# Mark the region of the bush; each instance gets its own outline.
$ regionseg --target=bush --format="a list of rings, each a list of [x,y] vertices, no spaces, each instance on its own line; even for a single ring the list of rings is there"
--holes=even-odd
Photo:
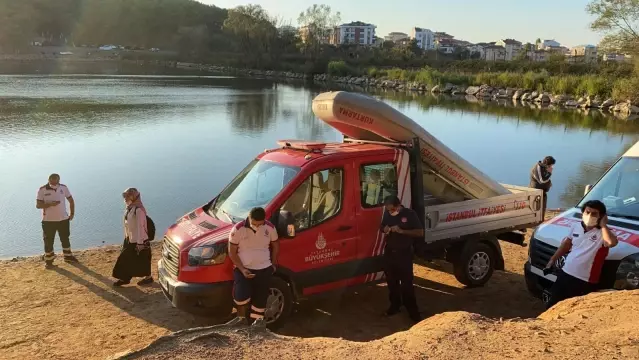
[[[621,79],[616,81],[612,89],[612,98],[617,101],[623,101],[630,100],[634,104],[639,103],[639,93],[637,89],[639,89],[639,77],[633,76],[627,79]]]
[[[332,76],[345,76],[349,75],[350,71],[349,66],[344,62],[346,61],[331,61],[328,63],[327,70],[328,74]]]

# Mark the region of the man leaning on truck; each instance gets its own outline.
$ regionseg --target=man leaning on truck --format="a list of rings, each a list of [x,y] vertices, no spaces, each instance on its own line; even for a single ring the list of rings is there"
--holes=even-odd
[[[274,226],[269,222],[265,220],[265,210],[259,206],[251,210],[247,219],[235,225],[229,236],[229,255],[235,267],[233,272],[234,280],[233,296],[237,311],[237,318],[231,321],[229,325],[240,324],[246,322],[247,311],[250,303],[250,317],[253,321],[252,326],[265,326],[264,316],[269,292],[270,279],[275,270],[279,251],[278,235]]]
[[[545,213],[547,205],[547,193],[550,189],[552,185],[550,178],[552,174],[553,168],[556,161],[552,156],[547,156],[542,160],[535,164],[531,170],[530,175],[530,182],[529,187],[543,190],[543,196],[542,219],[545,219]]]
[[[416,212],[402,206],[399,198],[393,194],[384,199],[385,210],[380,228],[386,236],[386,243],[384,251],[384,268],[389,294],[390,306],[385,314],[389,317],[400,312],[401,304],[405,306],[411,319],[415,322],[419,322],[421,318],[416,301],[413,283],[413,242],[415,237],[424,237],[424,229]]]

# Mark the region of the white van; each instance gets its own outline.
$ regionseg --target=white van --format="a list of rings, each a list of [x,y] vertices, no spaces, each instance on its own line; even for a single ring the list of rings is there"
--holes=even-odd
[[[617,235],[619,242],[617,246],[611,248],[603,267],[598,289],[634,290],[639,288],[639,142],[637,142],[607,171],[593,187],[586,185],[585,195],[575,207],[538,226],[533,233],[530,242],[528,259],[524,266],[526,284],[529,291],[546,302],[549,295],[549,290],[556,279],[556,273],[564,264],[565,256],[557,260],[552,274],[544,275],[542,270],[568,233],[572,224],[581,222],[581,205],[590,200],[600,200],[606,205],[609,221],[608,225]]]

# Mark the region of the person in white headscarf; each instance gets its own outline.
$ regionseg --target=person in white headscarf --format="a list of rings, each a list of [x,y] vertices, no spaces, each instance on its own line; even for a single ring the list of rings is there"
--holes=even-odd
[[[112,285],[117,287],[130,284],[132,277],[142,277],[143,279],[137,282],[138,285],[144,285],[152,283],[154,281],[151,275],[151,254],[150,243],[147,219],[147,212],[141,200],[140,192],[135,188],[128,188],[122,194],[126,207],[124,218],[124,243],[120,254],[114,267],[112,276],[118,280]]]

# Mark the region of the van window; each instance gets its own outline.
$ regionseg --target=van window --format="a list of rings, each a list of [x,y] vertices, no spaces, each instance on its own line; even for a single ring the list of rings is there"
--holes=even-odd
[[[290,211],[295,220],[296,231],[300,231],[320,224],[336,215],[340,212],[342,204],[343,170],[338,168],[333,168],[320,171],[315,173],[305,180],[285,202],[280,209],[286,211]]]
[[[254,160],[225,188],[219,196],[214,205],[209,211],[209,214],[220,219],[235,222],[243,220],[248,214],[251,208],[256,207],[265,207],[292,179],[301,169],[297,167],[291,167],[273,162],[261,160]]]
[[[360,167],[361,201],[363,208],[372,208],[382,205],[384,198],[390,195],[398,195],[396,168],[393,163],[383,163],[381,164],[374,164],[364,165]]]
[[[604,203],[610,216],[624,217],[639,220],[639,158],[630,158],[626,157],[619,160],[601,179],[590,191],[583,199],[578,206],[580,207],[586,202],[592,200],[599,200]]]

